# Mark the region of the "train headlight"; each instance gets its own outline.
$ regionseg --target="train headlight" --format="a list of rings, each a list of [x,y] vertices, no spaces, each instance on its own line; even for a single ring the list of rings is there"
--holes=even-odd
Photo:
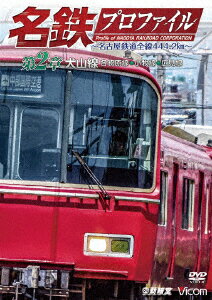
[[[85,255],[102,256],[123,257],[132,257],[133,255],[134,240],[133,236],[127,235],[108,234],[86,233],[84,237],[84,253]]]
[[[88,240],[88,250],[92,252],[105,253],[107,249],[108,239],[103,237],[89,237]]]

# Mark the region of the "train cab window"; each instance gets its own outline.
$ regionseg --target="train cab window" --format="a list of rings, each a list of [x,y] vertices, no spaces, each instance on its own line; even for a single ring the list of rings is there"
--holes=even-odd
[[[193,231],[193,224],[194,206],[194,181],[190,179],[186,178],[184,178],[183,181],[183,192],[182,211],[182,228],[185,229]]]
[[[100,73],[96,72],[74,71],[73,76],[71,101],[69,140],[69,148],[79,152],[86,163],[101,182],[103,184],[109,186],[119,186],[149,189],[153,186],[154,178],[155,153],[156,145],[157,111],[157,95],[151,85],[141,79],[115,74]],[[79,163],[70,151],[68,161],[68,168],[67,181],[71,183],[86,183],[90,180],[83,170]]]
[[[6,106],[1,105],[0,108],[0,179],[3,179],[7,173],[8,155],[8,148],[9,136],[10,112],[8,107]]]
[[[31,107],[27,108],[23,111],[22,121],[21,136],[21,144],[19,162],[19,174],[21,179],[28,180],[44,180],[59,181],[59,164],[60,158],[59,153],[60,151],[57,147],[57,137],[59,118],[57,111],[50,109],[43,109]]]
[[[127,75],[119,73],[98,72],[79,70],[72,70],[69,83],[66,70],[59,70],[34,73],[22,71],[14,67],[3,67],[0,71],[0,78],[4,78],[4,84],[0,89],[0,179],[36,181],[58,181],[79,184],[94,184],[73,153],[77,151],[103,185],[144,189],[149,191],[155,186],[155,170],[157,155],[157,139],[159,110],[158,105],[159,96],[156,89],[152,83],[134,75]],[[71,87],[66,94],[66,87],[70,82]]]
[[[166,225],[167,223],[167,206],[168,188],[168,173],[163,171],[161,173],[161,187],[160,206],[159,221],[159,225]]]

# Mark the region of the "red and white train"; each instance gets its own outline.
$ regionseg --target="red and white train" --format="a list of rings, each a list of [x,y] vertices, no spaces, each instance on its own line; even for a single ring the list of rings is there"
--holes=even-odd
[[[178,296],[183,287],[190,293],[200,290],[212,291],[211,220],[211,202],[212,168],[211,150],[166,133],[162,131],[162,144],[160,123],[161,109],[161,92],[158,84],[148,70],[110,56],[82,51],[59,49],[48,49],[49,57],[61,57],[64,63],[53,72],[51,68],[28,71],[21,70],[23,57],[36,57],[38,50],[15,49],[11,47],[0,47],[0,269],[0,296],[22,298],[63,297],[73,299],[145,299],[148,291],[165,299],[167,290],[172,294],[171,299]],[[74,68],[78,62],[86,62],[81,68]]]

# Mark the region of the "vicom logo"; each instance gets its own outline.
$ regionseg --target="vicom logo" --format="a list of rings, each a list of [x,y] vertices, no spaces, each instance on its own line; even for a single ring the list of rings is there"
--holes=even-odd
[[[179,294],[182,295],[207,295],[207,289],[197,289],[199,288],[190,289],[187,287],[182,288],[184,287],[179,288],[178,286],[178,288]]]
[[[204,283],[206,281],[207,273],[205,272],[190,272],[189,275],[189,279],[191,283]]]

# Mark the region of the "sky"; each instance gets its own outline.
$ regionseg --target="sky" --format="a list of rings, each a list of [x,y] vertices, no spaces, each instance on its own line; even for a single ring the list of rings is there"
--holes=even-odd
[[[122,0],[121,2],[116,0],[108,0],[104,1],[100,0],[91,0],[93,1],[83,0],[79,1],[75,0],[59,0],[61,1],[55,0],[48,1],[38,0],[11,0],[7,2],[9,7],[17,6],[18,2],[18,6],[22,5],[40,5],[44,6],[51,5],[51,6],[60,4],[60,6],[65,4],[69,6],[76,7],[80,5],[92,7],[136,7],[164,7],[174,7],[172,8],[179,7],[203,7],[207,8],[212,7],[212,3],[211,0],[186,0],[188,1],[182,0],[173,1],[167,0],[162,0],[158,1],[154,0],[150,1],[128,0]],[[7,4],[4,3],[5,7]]]

